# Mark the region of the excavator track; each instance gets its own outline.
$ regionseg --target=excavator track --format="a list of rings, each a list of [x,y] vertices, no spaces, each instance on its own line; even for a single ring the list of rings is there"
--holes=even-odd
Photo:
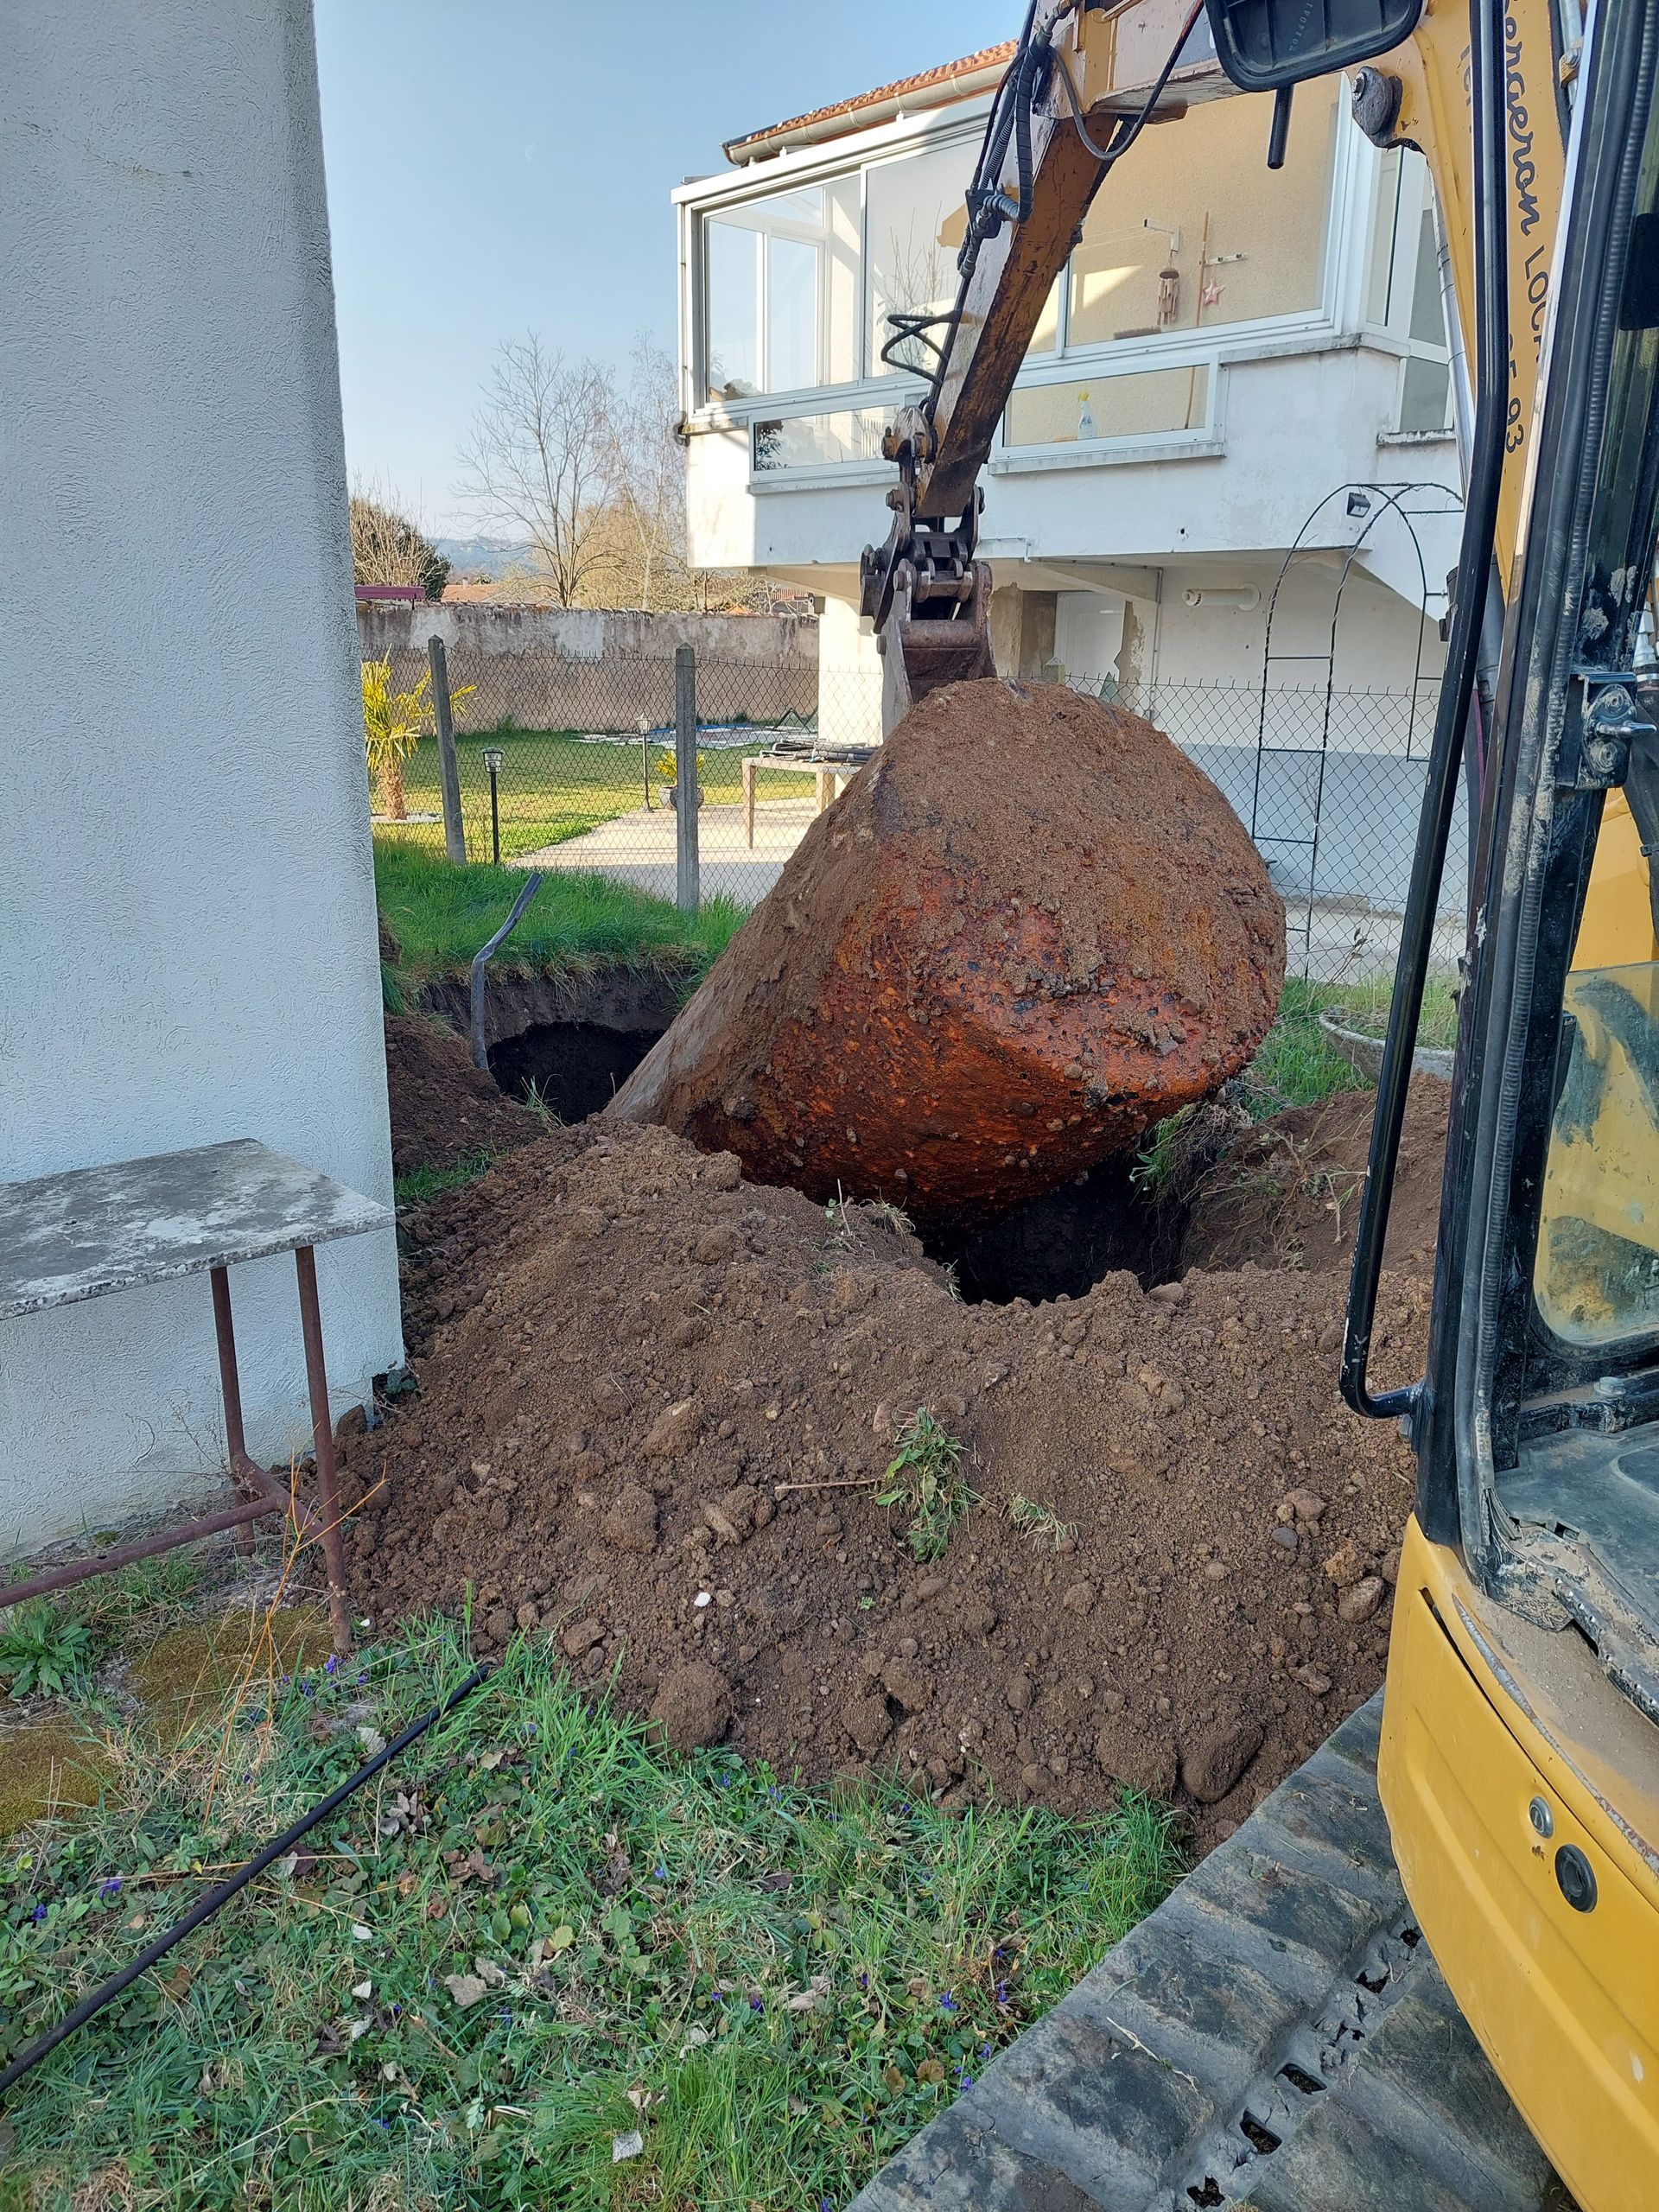
[[[1573,2202],[1531,2138],[1460,2015],[1414,1922],[1394,1865],[1375,1779],[1382,1693],[1357,1713],[1055,2008],[1002,2053],[956,2104],[920,2133],[853,2201],[858,2212],[1177,2212],[1240,2204],[1274,2212],[1569,2212]]]

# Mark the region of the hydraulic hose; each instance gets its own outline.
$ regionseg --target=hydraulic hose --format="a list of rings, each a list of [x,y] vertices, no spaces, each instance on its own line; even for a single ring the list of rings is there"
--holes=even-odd
[[[453,1710],[494,1671],[487,1662],[476,1668],[448,1697],[410,1725],[327,1796],[209,1892],[117,1974],[90,1993],[61,2019],[0,2071],[0,2094],[8,2090],[137,1980],[186,1936],[211,1916],[435,1724]]]
[[[1478,365],[1475,419],[1452,625],[1430,753],[1378,1084],[1365,1183],[1356,1232],[1341,1371],[1342,1395],[1357,1414],[1387,1420],[1413,1414],[1421,1394],[1421,1383],[1372,1394],[1367,1372],[1391,1196],[1465,736],[1477,679],[1504,459],[1510,347],[1504,123],[1500,105],[1503,82],[1502,12],[1485,0],[1471,0],[1471,86]]]
[[[1103,164],[1095,192],[1112,166],[1136,141],[1163,93],[1203,9],[1205,0],[1192,0],[1157,77],[1136,115],[1119,125],[1106,147],[1098,145],[1088,135],[1078,95],[1062,54],[1044,39],[1033,40],[1033,5],[1028,10],[1018,50],[999,87],[967,197],[969,220],[957,261],[960,278],[956,301],[947,315],[926,319],[946,330],[921,411],[931,423],[983,238],[994,234],[1004,218],[997,184],[1011,135],[1014,138],[1020,198],[1014,219],[1024,221],[1030,212],[1034,175],[1030,131],[1033,97],[1045,59],[1051,56],[1083,145]],[[899,331],[898,340],[920,333]]]

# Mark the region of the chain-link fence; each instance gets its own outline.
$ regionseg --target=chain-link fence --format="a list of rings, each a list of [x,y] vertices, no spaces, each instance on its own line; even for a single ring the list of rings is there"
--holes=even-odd
[[[1257,685],[1200,685],[1165,682],[1122,693],[1122,702],[1167,733],[1223,791],[1255,840],[1287,905],[1287,970],[1313,982],[1393,974],[1419,823],[1440,686],[1426,678],[1410,690],[1263,690]],[[1459,787],[1439,905],[1433,957],[1436,966],[1452,969],[1463,945],[1468,849],[1467,794]]]
[[[1220,788],[1256,842],[1287,903],[1288,969],[1314,982],[1389,975],[1394,966],[1421,806],[1437,688],[1427,680],[1412,691],[1289,690],[1162,682],[1122,690],[1121,702],[1162,728]],[[499,655],[457,658],[447,668],[464,838],[467,859],[607,876],[661,898],[675,898],[680,857],[674,659]],[[766,893],[810,823],[870,755],[880,737],[880,676],[869,667],[833,670],[715,658],[696,656],[698,896],[752,905]],[[376,833],[445,848],[439,741],[432,733],[402,763],[400,792],[382,783],[376,795]],[[1436,960],[1449,969],[1461,946],[1467,836],[1461,792],[1441,896]],[[427,667],[423,655],[395,657],[393,685],[412,693]]]
[[[550,655],[455,656],[446,669],[467,858],[570,872],[597,872],[666,899],[676,897],[677,841],[675,665],[672,657],[577,662]],[[845,678],[808,667],[718,659],[697,654],[695,669],[700,804],[696,821],[701,896],[753,905],[766,893],[810,821],[866,760],[880,735],[879,685],[862,670]],[[402,764],[397,789],[382,778],[373,797],[376,835],[414,839],[441,853],[446,848],[436,715],[428,710],[425,733]],[[393,687],[412,696],[428,670],[425,655],[393,656]]]

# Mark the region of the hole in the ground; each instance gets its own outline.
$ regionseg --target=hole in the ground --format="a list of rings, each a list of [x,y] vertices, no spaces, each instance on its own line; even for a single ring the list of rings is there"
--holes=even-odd
[[[1302,2094],[1312,2095],[1323,2093],[1326,2086],[1320,2079],[1292,2061],[1280,2069],[1280,2076]]]
[[[1197,2207],[1211,2208],[1223,2205],[1225,2201],[1221,2189],[1213,2177],[1207,2176],[1202,2184],[1189,2185],[1186,2193]]]
[[[1276,2151],[1281,2145],[1282,2139],[1247,2111],[1243,2114],[1240,2123],[1241,2131],[1257,2152],[1265,2155]]]
[[[1360,1972],[1355,1978],[1358,1985],[1374,1994],[1381,1994],[1387,1986],[1390,1979],[1389,1972],[1385,1967],[1374,1977]]]
[[[1121,1269],[1133,1272],[1147,1289],[1178,1274],[1186,1209],[1173,1199],[1153,1200],[1131,1179],[1132,1156],[1119,1154],[1099,1163],[1085,1175],[1058,1189],[1041,1194],[988,1223],[947,1230],[923,1228],[921,1239],[930,1256],[953,1268],[962,1295],[967,1302],[1007,1303],[1020,1296],[1035,1304],[1060,1296],[1080,1298],[1106,1274]]]
[[[491,1072],[499,1088],[512,1096],[525,1097],[531,1085],[559,1120],[573,1123],[602,1109],[658,1040],[658,1031],[621,1031],[584,1021],[537,1024],[493,1047],[489,1056]]]
[[[1422,1940],[1421,1931],[1414,1926],[1408,1926],[1402,1931],[1401,1940],[1408,1950],[1414,1950]]]

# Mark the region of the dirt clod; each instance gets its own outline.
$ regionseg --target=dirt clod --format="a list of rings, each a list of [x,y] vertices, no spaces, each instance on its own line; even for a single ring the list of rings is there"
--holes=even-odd
[[[1180,1782],[1191,1796],[1202,1804],[1212,1804],[1227,1796],[1262,1746],[1264,1731],[1260,1724],[1249,1719],[1206,1729],[1183,1747],[1180,1763]]]
[[[650,1491],[637,1483],[627,1483],[621,1488],[601,1522],[601,1531],[607,1542],[622,1551],[644,1554],[655,1551],[658,1540],[658,1516],[656,1502]]]
[[[1344,1590],[1358,1583],[1364,1573],[1364,1565],[1359,1550],[1351,1539],[1347,1539],[1323,1560],[1323,1573],[1334,1586]]]
[[[845,1710],[843,1717],[848,1734],[858,1749],[868,1756],[878,1751],[892,1733],[893,1722],[884,1697],[875,1696],[855,1700]]]
[[[695,1661],[675,1669],[664,1678],[649,1709],[649,1719],[653,1727],[672,1749],[683,1752],[719,1743],[727,1732],[732,1716],[731,1685],[717,1669],[704,1662]]]

